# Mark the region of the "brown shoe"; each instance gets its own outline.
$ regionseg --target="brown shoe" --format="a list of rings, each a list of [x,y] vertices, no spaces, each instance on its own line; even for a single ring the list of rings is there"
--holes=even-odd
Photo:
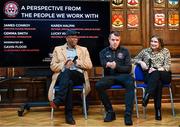
[[[55,108],[57,108],[56,104],[52,101],[50,101],[50,104],[51,108],[57,109]]]

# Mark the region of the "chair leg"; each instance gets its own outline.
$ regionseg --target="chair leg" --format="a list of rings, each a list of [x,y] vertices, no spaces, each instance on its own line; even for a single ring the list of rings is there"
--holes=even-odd
[[[173,99],[171,87],[169,87],[170,98],[171,102],[172,114],[174,118],[175,116],[175,112]]]
[[[54,112],[54,108],[51,108],[51,121],[53,118]]]
[[[145,120],[146,118],[146,107],[143,107],[143,114]]]
[[[87,121],[87,113],[86,100],[85,89],[83,89],[83,104],[84,116]]]
[[[102,105],[102,101],[100,104],[101,112],[103,116],[103,120],[105,118],[106,114],[105,108],[103,104]]]
[[[145,120],[146,118],[146,107],[143,107],[143,114]],[[142,88],[143,94],[143,98],[145,95],[145,90],[146,89]]]
[[[138,105],[137,94],[137,90],[135,88],[135,97],[136,109],[137,118],[139,118],[139,114]]]
[[[52,106],[51,109],[51,117],[50,115],[52,121],[54,113],[54,108]],[[52,97],[54,100],[55,96],[55,89],[53,89],[53,97]]]

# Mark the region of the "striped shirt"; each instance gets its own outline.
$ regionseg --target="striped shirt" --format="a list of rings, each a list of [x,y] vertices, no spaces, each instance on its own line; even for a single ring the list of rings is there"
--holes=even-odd
[[[66,50],[67,48],[67,60],[72,60],[76,57],[74,56],[77,56],[77,53],[76,48],[70,48],[67,46]],[[77,67],[76,64],[76,62],[71,68],[70,66],[70,70],[75,70],[81,73],[83,73],[83,70]],[[62,70],[63,73],[66,68],[65,67],[65,65]]]

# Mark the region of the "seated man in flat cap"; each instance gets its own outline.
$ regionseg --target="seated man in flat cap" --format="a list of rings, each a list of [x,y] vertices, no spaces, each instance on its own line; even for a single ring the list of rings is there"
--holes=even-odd
[[[49,89],[48,98],[49,98],[51,107],[56,108],[63,103],[65,104],[65,117],[66,123],[74,125],[75,121],[72,114],[73,107],[72,102],[72,91],[73,85],[82,84],[85,82],[85,87],[86,95],[88,94],[90,90],[90,86],[86,69],[90,69],[92,68],[92,64],[89,53],[87,49],[87,48],[77,45],[79,38],[78,39],[79,32],[78,32],[74,30],[68,30],[66,33],[66,42],[64,45],[55,47],[53,52],[52,59],[50,66],[51,69],[54,73],[52,77],[52,81]],[[53,100],[53,92],[52,92],[55,85],[59,85],[59,91],[56,92],[56,96]]]

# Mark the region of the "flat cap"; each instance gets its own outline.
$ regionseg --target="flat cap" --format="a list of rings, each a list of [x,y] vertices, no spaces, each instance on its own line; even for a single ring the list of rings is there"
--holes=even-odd
[[[66,36],[70,36],[79,35],[81,33],[76,31],[76,30],[67,30],[66,32]]]

